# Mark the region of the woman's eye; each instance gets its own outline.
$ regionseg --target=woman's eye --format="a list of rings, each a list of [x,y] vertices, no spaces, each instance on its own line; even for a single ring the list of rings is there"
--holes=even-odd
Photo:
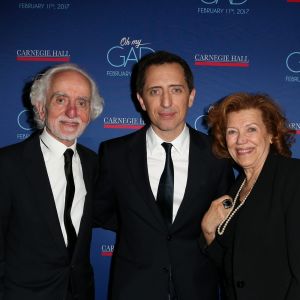
[[[227,132],[227,135],[232,135],[236,133],[236,131],[234,130],[227,130],[226,134]]]
[[[254,127],[249,127],[248,130],[248,132],[255,132],[256,130],[256,128]]]

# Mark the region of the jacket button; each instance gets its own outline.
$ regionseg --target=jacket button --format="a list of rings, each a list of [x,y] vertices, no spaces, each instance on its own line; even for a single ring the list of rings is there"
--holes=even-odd
[[[237,281],[236,284],[237,288],[243,288],[245,286],[245,282],[243,281]]]

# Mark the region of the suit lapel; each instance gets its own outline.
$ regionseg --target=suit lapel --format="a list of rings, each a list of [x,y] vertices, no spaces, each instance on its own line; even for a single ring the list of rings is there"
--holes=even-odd
[[[32,196],[36,203],[37,211],[42,217],[45,221],[52,234],[53,239],[57,244],[58,246],[66,251],[66,247],[64,241],[58,218],[55,204],[44,160],[40,146],[40,140],[38,134],[34,134],[34,136],[30,138],[26,142],[24,150],[24,160],[23,158],[24,166],[24,172],[30,185],[32,186],[32,191],[35,191]]]
[[[199,186],[203,180],[207,177],[206,174],[208,171],[206,155],[206,149],[200,141],[198,136],[197,138],[193,129],[189,128],[190,134],[189,164],[188,168],[188,172],[187,183],[183,199],[178,211],[175,219],[172,226],[172,231],[175,231],[176,229],[181,227],[184,222],[188,219],[191,212],[190,209],[190,205],[196,200],[194,199],[200,196],[195,196],[199,190]],[[198,184],[194,182],[197,180]]]
[[[146,138],[146,132],[149,127],[145,127],[145,128],[136,133],[130,145],[128,162],[130,173],[133,178],[134,184],[139,190],[139,195],[143,195],[141,201],[145,201],[145,202],[148,207],[150,212],[154,216],[158,223],[154,224],[159,224],[159,228],[165,227],[164,221],[156,204],[154,196],[151,189],[148,172],[147,161]]]
[[[87,192],[85,199],[82,217],[81,220],[78,235],[78,243],[81,239],[80,238],[83,233],[84,235],[84,229],[88,227],[86,226],[92,226],[87,223],[91,220],[87,217],[89,216],[89,211],[91,208],[91,200],[92,202],[91,196],[94,182],[92,168],[87,155],[85,155],[84,150],[79,146],[81,145],[77,145],[77,150],[80,157],[81,166],[82,166],[83,177],[85,185]]]

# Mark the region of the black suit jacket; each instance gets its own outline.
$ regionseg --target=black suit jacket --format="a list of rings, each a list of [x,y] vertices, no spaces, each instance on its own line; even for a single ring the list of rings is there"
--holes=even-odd
[[[0,300],[56,300],[65,299],[68,285],[69,278],[75,294],[82,300],[94,299],[94,291],[93,272],[89,261],[91,232],[91,226],[92,192],[97,173],[97,154],[82,146],[77,145],[77,150],[80,156],[87,193],[76,246],[72,260],[69,261],[67,249],[65,245],[56,210],[55,204],[42,153],[38,133],[23,142],[4,148],[0,150],[0,284]]]
[[[104,227],[117,230],[117,241],[113,257],[111,290],[113,300],[154,300],[166,300],[168,293],[168,281],[171,267],[175,290],[179,300],[203,300],[218,299],[218,275],[214,266],[202,253],[198,242],[201,219],[213,199],[225,193],[233,178],[232,169],[225,161],[219,160],[212,156],[210,143],[207,136],[190,128],[190,144],[188,177],[187,184],[183,200],[173,224],[169,230],[165,225],[157,205],[150,186],[147,167],[146,144],[146,128],[129,135],[101,143],[100,151],[100,180],[94,209],[96,222]]]
[[[224,268],[228,299],[243,300],[300,300],[300,240],[299,236],[300,228],[300,186],[299,182],[300,166],[300,160],[285,158],[279,155],[270,154],[266,161],[257,181],[245,203],[238,213],[232,220],[222,237],[218,236],[206,250],[209,256],[214,259],[220,266]],[[240,178],[236,183],[233,189],[235,193],[244,178]]]

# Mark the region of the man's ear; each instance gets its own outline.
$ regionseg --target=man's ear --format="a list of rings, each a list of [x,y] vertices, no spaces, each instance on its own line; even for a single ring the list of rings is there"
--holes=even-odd
[[[45,107],[44,103],[40,102],[37,102],[34,107],[35,107],[35,109],[38,113],[41,120],[44,121],[45,121],[46,114]]]
[[[191,105],[193,105],[196,94],[196,90],[194,89],[193,89],[190,94],[189,97],[189,101],[188,106],[189,108],[193,106]]]
[[[146,111],[146,108],[142,97],[138,92],[137,94],[137,98],[140,104],[141,108],[145,111]]]

